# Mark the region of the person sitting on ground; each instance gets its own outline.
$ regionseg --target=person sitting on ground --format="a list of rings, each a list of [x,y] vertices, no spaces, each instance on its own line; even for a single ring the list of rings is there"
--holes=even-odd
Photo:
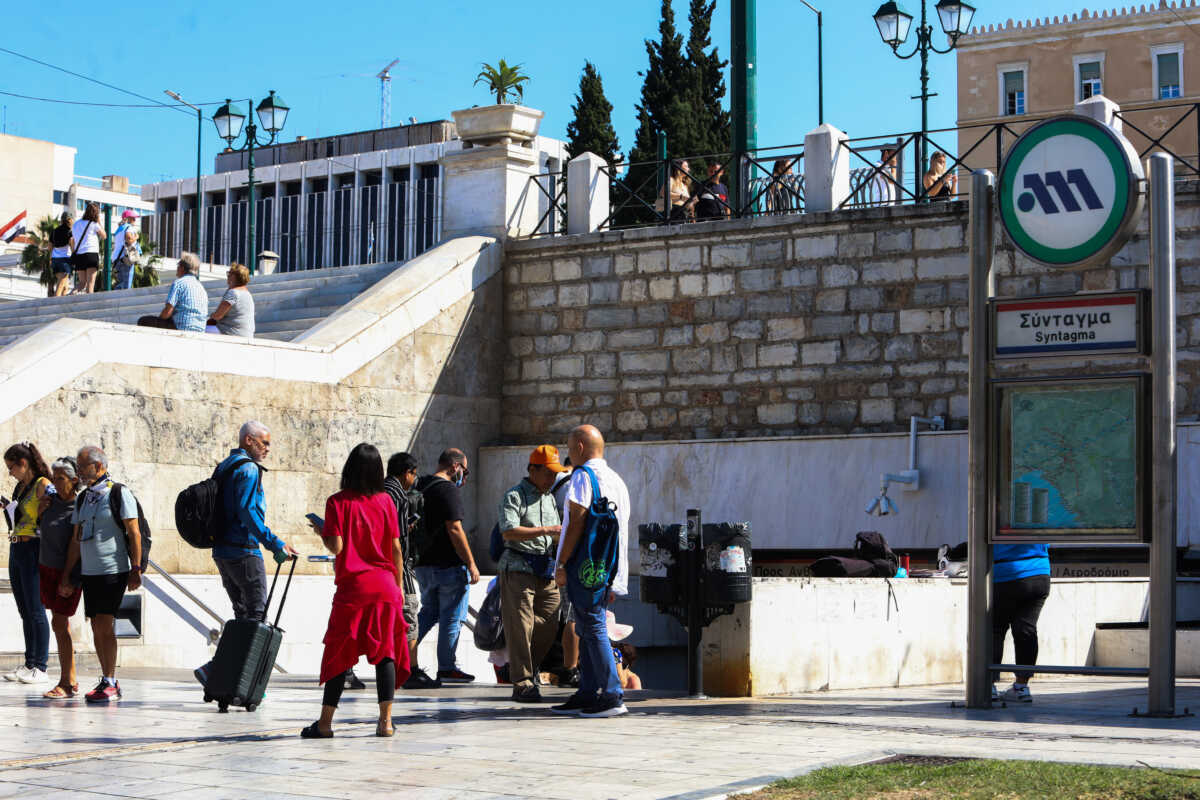
[[[40,594],[43,605],[52,612],[51,628],[56,638],[61,680],[43,696],[48,699],[62,699],[74,697],[79,690],[69,619],[76,613],[81,597],[79,569],[67,578],[74,589],[70,595],[62,598],[57,591],[62,580],[69,547],[74,530],[71,521],[79,485],[75,458],[64,457],[51,464],[51,478],[55,491],[44,496],[40,505],[41,547],[39,557]]]
[[[227,335],[253,338],[255,330],[255,309],[253,297],[248,288],[250,277],[248,267],[235,262],[227,272],[227,288],[217,308],[207,320],[207,325],[210,329],[215,326],[217,332]]]
[[[72,262],[77,274],[77,293],[92,293],[99,265],[101,237],[107,239],[107,233],[99,223],[100,213],[99,205],[92,203],[88,203],[80,220],[76,221],[72,228]]]
[[[325,638],[320,680],[325,686],[320,719],[302,730],[302,738],[332,738],[332,721],[343,690],[345,673],[363,655],[376,667],[376,685],[379,710],[376,736],[390,737],[395,732],[390,714],[395,691],[409,676],[409,650],[403,608],[403,555],[395,504],[386,492],[383,462],[377,449],[369,443],[360,443],[352,450],[342,470],[340,491],[327,500],[323,525],[312,522],[327,549],[334,554],[335,590]]]
[[[83,602],[86,616],[91,622],[93,637],[102,675],[98,685],[84,697],[88,703],[112,703],[123,697],[115,675],[118,659],[118,645],[115,633],[115,619],[126,591],[134,591],[141,586],[141,539],[137,501],[131,490],[114,482],[109,478],[107,456],[99,446],[84,446],[77,455],[77,473],[87,488],[76,502],[72,515],[74,530],[58,590],[59,596],[67,598],[76,590],[69,579],[77,563],[81,564]],[[118,497],[110,499],[111,493],[119,490]]]
[[[49,630],[43,605],[40,598],[39,571],[40,539],[38,521],[39,503],[51,489],[50,472],[36,445],[24,440],[9,447],[3,455],[8,472],[17,482],[13,490],[13,509],[9,520],[11,527],[8,569],[12,593],[22,624],[25,651],[23,665],[3,676],[6,680],[29,684],[41,683],[47,680]]]
[[[614,655],[616,659],[619,678],[624,690],[641,690],[643,686],[640,677],[632,669],[637,659],[638,655],[636,647],[628,643],[623,642],[614,645]]]
[[[1029,666],[1036,665],[1038,653],[1037,622],[1051,587],[1049,554],[1046,544],[998,544],[993,546],[993,648],[992,657],[996,663],[1000,663],[1006,634],[1010,626],[1012,631],[1015,663]],[[1016,702],[1033,702],[1028,685],[1033,673],[1028,671],[1016,673],[1014,682],[1010,688],[998,694],[993,684],[992,698]],[[998,674],[993,674],[993,682],[998,678]]]
[[[113,283],[113,290],[132,289],[138,260],[141,256],[140,235],[136,226],[139,215],[135,210],[127,209],[122,214],[122,223],[114,234],[112,262],[114,268]]]
[[[932,201],[948,201],[957,193],[957,178],[955,172],[947,172],[947,158],[944,152],[935,152],[931,158],[929,170],[925,174],[923,180],[927,198]]]
[[[65,296],[69,290],[69,281],[71,270],[71,216],[69,212],[63,212],[60,218],[60,222],[50,236],[51,249],[51,267],[55,283],[53,289],[52,296]]]
[[[194,254],[185,252],[179,260],[176,273],[177,277],[169,289],[163,310],[157,316],[149,315],[141,317],[137,322],[138,326],[152,327],[173,330],[204,332],[208,306],[208,298],[206,292],[197,275],[200,265],[198,257]]]

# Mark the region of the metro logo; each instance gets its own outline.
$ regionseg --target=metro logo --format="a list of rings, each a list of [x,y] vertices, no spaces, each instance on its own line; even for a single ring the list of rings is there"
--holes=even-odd
[[[1018,196],[1017,205],[1020,210],[1027,213],[1034,209],[1035,203],[1041,206],[1042,213],[1055,214],[1060,211],[1046,187],[1054,188],[1065,211],[1074,212],[1083,210],[1068,184],[1074,184],[1087,208],[1091,210],[1102,210],[1104,206],[1082,169],[1072,169],[1067,171],[1065,179],[1062,172],[1054,171],[1045,174],[1044,178],[1034,174],[1026,174],[1023,179],[1025,189],[1030,190]]]

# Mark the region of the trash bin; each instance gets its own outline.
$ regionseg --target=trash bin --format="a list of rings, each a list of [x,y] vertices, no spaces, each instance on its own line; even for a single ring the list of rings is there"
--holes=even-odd
[[[678,556],[679,537],[685,526],[677,524],[664,525],[657,523],[639,524],[640,576],[641,598],[643,602],[664,606],[677,605],[684,603],[683,590],[684,586]]]
[[[261,275],[269,275],[275,273],[280,258],[278,254],[269,250],[264,250],[258,254],[257,260],[258,272]]]
[[[752,587],[752,564],[751,527],[749,522],[703,524],[704,564],[704,605],[709,606],[723,606],[751,601]]]

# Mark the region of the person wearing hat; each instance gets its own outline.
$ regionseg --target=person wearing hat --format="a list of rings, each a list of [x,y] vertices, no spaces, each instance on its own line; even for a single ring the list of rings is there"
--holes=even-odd
[[[505,543],[504,551],[497,565],[500,582],[501,614],[507,647],[514,702],[539,703],[542,698],[534,679],[537,669],[551,647],[558,630],[556,613],[560,602],[559,592],[553,578],[556,544],[561,528],[561,519],[551,490],[558,475],[568,470],[559,461],[557,449],[551,445],[541,445],[531,453],[527,468],[527,476],[505,493],[498,510],[498,525]]]
[[[112,263],[114,267],[113,289],[131,289],[136,266],[141,254],[139,233],[136,224],[139,217],[138,212],[132,209],[127,209],[122,213],[121,224],[114,233]]]

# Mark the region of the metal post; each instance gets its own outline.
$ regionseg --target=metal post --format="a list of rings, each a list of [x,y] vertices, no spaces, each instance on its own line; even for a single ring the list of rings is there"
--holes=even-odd
[[[256,132],[256,128],[251,122],[247,129],[248,163],[248,206],[247,257],[250,276],[256,274],[257,258],[256,249],[254,244],[255,234],[255,192],[254,169],[254,152]],[[253,109],[252,102],[248,107],[252,111]]]
[[[202,186],[202,141],[203,119],[201,108],[196,108],[198,128],[197,135],[196,170],[196,202],[195,211],[196,215],[193,226],[193,248],[197,258],[201,258],[201,251],[200,244],[201,240],[200,229],[202,217],[202,199],[203,195]]]
[[[969,366],[968,543],[968,614],[966,704],[970,708],[989,708],[992,679],[988,667],[991,662],[991,549],[988,542],[988,529],[990,521],[988,450],[987,436],[989,431],[987,305],[994,292],[993,259],[993,233],[995,190],[995,177],[989,170],[976,170],[972,176],[970,195],[969,249],[969,320],[970,342]]]
[[[823,45],[822,36],[823,23],[822,13],[818,10],[817,15],[818,49],[818,125],[824,124],[823,105]]]
[[[703,699],[703,668],[701,646],[703,627],[703,615],[702,576],[703,552],[701,511],[697,509],[688,509],[686,513],[686,534],[688,542],[686,551],[687,579],[688,678],[688,694],[691,699]]]
[[[106,233],[103,244],[104,252],[104,263],[102,279],[102,291],[109,291],[111,287],[112,241],[112,206],[109,204],[104,204],[103,208],[104,218],[104,229]]]
[[[914,175],[916,188],[915,196],[922,198],[924,172],[928,169],[927,137],[928,125],[928,84],[929,80],[928,65],[929,48],[932,43],[931,35],[932,31],[927,24],[926,3],[922,0],[921,7],[921,25],[918,32],[918,44],[920,52],[921,69],[920,73],[921,87],[921,138],[917,154],[919,163]]]
[[[1152,317],[1152,514],[1150,556],[1149,660],[1148,712],[1152,716],[1173,716],[1175,711],[1176,561],[1176,300],[1175,275],[1174,164],[1172,157],[1162,152],[1149,157],[1150,199],[1150,262]]]
[[[669,176],[667,159],[668,147],[667,136],[664,130],[657,133],[658,160],[657,191],[656,198],[662,198],[663,204],[663,221],[669,219],[670,211],[670,198],[665,189]]]
[[[732,205],[739,215],[745,210],[745,202],[748,195],[748,174],[746,168],[746,155],[757,148],[756,88],[756,0],[733,0],[731,22],[731,108],[733,139],[732,143],[733,165],[729,188],[734,201]]]

